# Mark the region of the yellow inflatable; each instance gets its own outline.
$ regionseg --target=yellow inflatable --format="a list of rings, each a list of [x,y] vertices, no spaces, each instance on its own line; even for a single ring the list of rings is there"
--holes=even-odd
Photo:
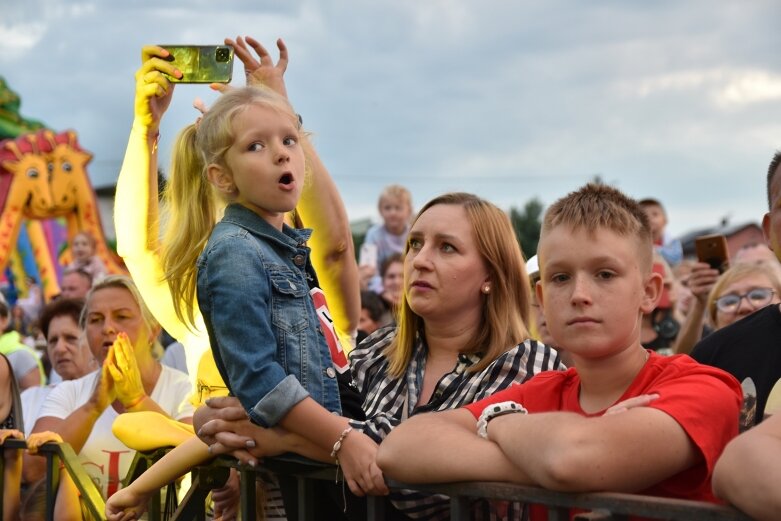
[[[63,217],[67,224],[69,242],[79,231],[86,231],[96,239],[96,252],[110,273],[126,273],[123,263],[107,246],[98,209],[97,200],[88,176],[86,167],[93,155],[79,146],[76,133],[70,130],[56,134],[48,129],[15,138],[0,141],[0,200],[2,204],[2,214],[0,218],[0,270],[4,269],[13,255],[21,226],[25,223],[32,247],[33,257],[38,268],[45,299],[59,293],[53,259],[57,257],[44,237],[40,220]],[[71,259],[67,250],[61,259],[65,263]]]

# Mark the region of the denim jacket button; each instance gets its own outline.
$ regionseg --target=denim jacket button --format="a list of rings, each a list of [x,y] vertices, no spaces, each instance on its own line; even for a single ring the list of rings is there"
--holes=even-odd
[[[294,262],[296,266],[303,266],[305,263],[305,259],[304,255],[300,254],[294,256],[293,261]]]
[[[333,367],[329,367],[326,369],[326,373],[329,378],[333,378],[336,376],[336,372]]]

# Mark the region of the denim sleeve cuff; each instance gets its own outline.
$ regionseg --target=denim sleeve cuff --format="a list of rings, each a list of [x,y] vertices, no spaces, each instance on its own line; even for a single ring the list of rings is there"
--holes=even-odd
[[[282,380],[255,405],[250,412],[251,421],[265,428],[269,428],[275,425],[297,404],[310,395],[306,390],[293,375],[288,375]]]

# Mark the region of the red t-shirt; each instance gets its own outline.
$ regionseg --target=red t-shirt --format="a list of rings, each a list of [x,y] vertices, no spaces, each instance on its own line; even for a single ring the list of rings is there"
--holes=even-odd
[[[719,369],[699,364],[687,355],[661,356],[650,350],[649,359],[620,399],[616,403],[638,395],[657,393],[661,396],[646,406],[664,411],[678,422],[701,452],[703,459],[698,464],[638,493],[645,495],[704,501],[717,502],[711,491],[711,474],[717,459],[728,442],[738,434],[738,420],[742,399],[742,388],[731,375]],[[601,416],[605,411],[587,415],[581,408],[579,402],[580,379],[575,369],[564,371],[552,371],[540,373],[525,383],[513,386],[466,407],[477,419],[487,405],[510,400],[520,403],[531,413],[561,411],[578,413],[585,416]]]

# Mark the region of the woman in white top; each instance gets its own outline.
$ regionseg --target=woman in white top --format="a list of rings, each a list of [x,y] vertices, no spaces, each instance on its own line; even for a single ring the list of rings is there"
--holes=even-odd
[[[114,419],[122,412],[153,411],[190,424],[193,409],[187,398],[193,389],[186,374],[162,365],[152,353],[160,328],[145,305],[131,279],[127,277],[113,275],[105,278],[94,286],[88,295],[81,322],[92,354],[101,365],[100,369],[78,379],[64,382],[51,392],[42,406],[32,432],[49,431],[55,432],[77,452],[87,471],[99,485],[105,498],[118,489],[136,453],[120,442],[110,430]]]

